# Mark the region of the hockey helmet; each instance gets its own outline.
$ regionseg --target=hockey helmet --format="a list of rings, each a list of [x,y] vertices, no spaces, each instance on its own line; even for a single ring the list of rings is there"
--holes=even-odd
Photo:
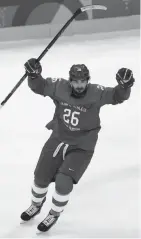
[[[89,71],[87,67],[85,66],[87,65],[81,64],[75,64],[77,65],[72,65],[71,69],[70,67],[69,76],[71,82],[75,77],[75,79],[78,78],[87,79],[85,80],[89,81],[90,77]]]

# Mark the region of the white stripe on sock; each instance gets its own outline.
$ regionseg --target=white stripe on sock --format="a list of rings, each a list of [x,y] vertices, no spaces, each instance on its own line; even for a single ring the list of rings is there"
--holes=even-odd
[[[51,209],[56,212],[60,212],[63,211],[63,210],[65,206],[59,207],[53,204],[52,203],[52,208]]]
[[[48,191],[48,187],[44,188],[37,187],[34,183],[32,187],[32,188],[35,193],[39,194],[43,194],[47,192]]]
[[[36,203],[41,203],[43,201],[44,197],[40,198],[37,198],[32,195],[32,196],[31,200]]]
[[[53,195],[53,197],[56,201],[61,202],[65,202],[69,200],[69,196],[70,194],[65,195],[61,195],[59,194],[55,191]]]

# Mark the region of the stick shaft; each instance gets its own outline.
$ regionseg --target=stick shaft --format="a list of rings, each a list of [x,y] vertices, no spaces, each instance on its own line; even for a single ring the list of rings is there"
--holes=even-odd
[[[62,34],[65,30],[70,24],[76,16],[77,16],[81,13],[88,10],[94,10],[92,9],[102,10],[106,10],[108,9],[104,6],[98,5],[89,5],[91,6],[86,6],[78,9],[73,15],[64,25],[61,29],[56,35],[53,39],[44,50],[37,59],[38,59],[39,62],[45,55],[48,51],[54,44],[57,40]],[[23,76],[14,87],[2,102],[1,101],[0,108],[5,105],[5,104],[10,98],[22,83],[26,78],[27,77],[27,73],[26,72]]]
[[[73,20],[75,17],[81,13],[81,9],[78,9],[73,15],[66,23],[57,34],[53,39],[44,50],[37,59],[40,61],[45,55],[48,51],[54,44],[61,35]],[[22,83],[26,78],[27,77],[27,73],[26,72],[23,76],[18,82],[15,86],[6,97],[1,103],[1,106],[5,106],[4,105],[10,98]]]

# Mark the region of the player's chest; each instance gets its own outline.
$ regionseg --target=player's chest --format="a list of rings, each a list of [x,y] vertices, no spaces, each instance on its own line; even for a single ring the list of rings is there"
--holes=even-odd
[[[62,101],[63,102],[59,102],[58,107],[58,111],[59,117],[67,124],[71,124],[69,125],[76,126],[81,125],[86,126],[87,124],[91,124],[91,121],[93,121],[93,117],[94,117],[98,114],[98,110],[95,103],[91,103],[84,105],[71,105],[67,103]]]

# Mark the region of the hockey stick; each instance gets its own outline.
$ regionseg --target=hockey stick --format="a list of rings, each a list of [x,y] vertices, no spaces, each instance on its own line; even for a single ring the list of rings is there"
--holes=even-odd
[[[69,25],[73,20],[75,18],[81,13],[89,10],[107,10],[107,7],[100,5],[88,5],[90,6],[85,6],[78,9],[73,15],[65,24],[53,39],[40,55],[37,59],[39,62],[44,56],[57,40]],[[22,83],[26,78],[27,77],[27,73],[26,72],[23,76],[11,91],[1,103],[0,106],[1,109],[9,99],[14,93],[17,89]]]

